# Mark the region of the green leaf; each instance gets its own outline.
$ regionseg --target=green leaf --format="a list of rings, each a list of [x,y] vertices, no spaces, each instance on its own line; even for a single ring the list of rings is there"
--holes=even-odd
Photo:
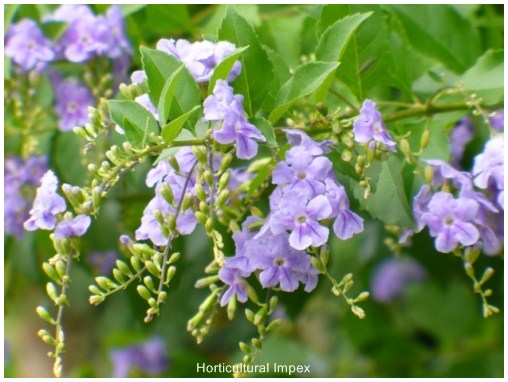
[[[143,67],[147,75],[147,81],[150,92],[150,97],[154,105],[158,105],[167,115],[166,119],[159,119],[163,125],[168,119],[173,120],[188,112],[196,106],[201,104],[200,91],[193,77],[185,67],[182,67],[182,63],[175,58],[163,52],[143,47],[141,47]],[[184,128],[192,130],[198,119],[198,114],[191,114],[190,118],[185,121]],[[163,105],[160,104],[165,86],[167,88]],[[170,81],[170,77],[178,70],[182,72]],[[171,92],[173,80],[176,84],[175,90]],[[167,103],[170,103],[170,109],[167,108]]]
[[[186,122],[194,115],[199,118],[199,113],[197,112],[201,110],[201,105],[196,105],[195,107],[170,122],[162,128],[162,136],[165,142],[168,143],[172,142],[180,133]]]
[[[248,46],[244,47],[238,48],[229,55],[215,67],[208,85],[208,95],[212,94],[215,87],[216,82],[220,79],[225,80],[227,79],[234,65],[238,58],[243,52],[249,48]]]
[[[273,124],[278,121],[287,110],[299,99],[310,94],[318,88],[325,80],[329,74],[336,70],[340,63],[313,62],[309,62],[303,64],[297,68],[294,75],[281,87],[277,99],[276,107],[269,116],[269,120]]]
[[[221,40],[227,40],[241,47],[249,46],[249,49],[240,56],[240,61],[242,65],[242,71],[232,84],[236,93],[241,93],[244,97],[244,107],[249,116],[253,116],[258,111],[270,89],[274,75],[272,64],[268,57],[267,53],[263,48],[252,26],[241,16],[237,12],[233,6],[229,6],[219,28],[218,37]]]
[[[320,39],[316,51],[316,58],[318,61],[331,62],[341,61],[343,53],[344,53],[347,46],[357,29],[372,13],[372,12],[351,15],[337,21],[326,30]],[[323,100],[333,80],[334,74],[330,73],[327,78],[319,88],[318,93],[318,99]]]
[[[45,36],[51,40],[54,41],[58,40],[63,34],[66,30],[68,26],[68,24],[64,22],[46,22],[42,24],[41,29],[42,29]]]
[[[337,21],[326,30],[320,39],[316,51],[316,60],[329,62],[340,61],[347,45],[360,25],[369,17],[371,16],[372,12],[360,13],[347,16]]]
[[[360,12],[364,13],[372,12],[367,20],[361,24],[351,38],[350,42],[342,54],[341,65],[335,75],[349,87],[358,100],[362,101],[377,84],[384,78],[388,55],[388,35],[385,17],[379,5],[356,5],[334,4],[323,7],[320,18],[320,27],[323,32],[337,20],[342,19],[349,15],[353,15]]]
[[[414,224],[411,210],[405,190],[403,178],[401,173],[404,163],[402,159],[396,156],[390,156],[387,161],[382,162],[381,167],[377,181],[371,180],[374,184],[376,190],[366,200],[363,196],[365,190],[357,184],[354,187],[354,195],[362,205],[373,217],[378,219],[385,224],[391,224],[403,227],[412,227]]]
[[[249,122],[256,126],[260,131],[266,139],[266,142],[269,146],[274,147],[278,147],[275,134],[274,129],[272,125],[267,119],[259,117],[249,118]]]
[[[470,21],[463,18],[452,6],[444,4],[434,5],[410,5],[393,4],[385,7],[397,16],[404,28],[408,39],[413,47],[424,54],[441,62],[450,69],[458,73],[462,73],[473,64],[481,52],[481,47],[478,32]]]
[[[183,65],[181,65],[176,71],[172,73],[170,77],[167,80],[162,90],[157,109],[159,117],[159,121],[163,126],[167,121],[174,97],[176,88],[180,74],[182,73]]]
[[[135,146],[142,147],[151,133],[157,134],[159,130],[158,124],[153,115],[140,105],[134,101],[120,100],[108,100],[108,106],[112,120],[125,130],[127,140]]]
[[[470,92],[475,93],[484,100],[487,105],[497,103],[503,99],[504,91],[504,51],[500,50],[494,51],[490,50],[480,57],[473,67],[466,71],[462,77],[461,81],[466,90]]]
[[[144,47],[140,47],[141,53],[141,57],[143,68],[147,76],[147,80],[150,91],[149,94],[154,105],[158,105],[161,94],[167,79],[179,68],[180,68],[182,63],[175,58],[161,51]]]

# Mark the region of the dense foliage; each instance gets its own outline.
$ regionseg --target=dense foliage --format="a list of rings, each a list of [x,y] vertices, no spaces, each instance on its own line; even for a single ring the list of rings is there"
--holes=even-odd
[[[4,194],[6,375],[16,376],[47,376],[47,351],[54,376],[268,376],[254,364],[309,365],[310,377],[498,377],[503,374],[504,134],[503,7],[494,5],[392,5],[92,5],[11,5],[5,6],[5,122]],[[237,366],[232,370],[200,371],[199,364]],[[36,353],[25,350],[37,335],[43,340]]]

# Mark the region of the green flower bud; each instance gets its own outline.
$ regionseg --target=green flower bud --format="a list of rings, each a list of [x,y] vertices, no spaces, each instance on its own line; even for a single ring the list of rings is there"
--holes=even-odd
[[[56,323],[49,313],[44,307],[40,306],[39,305],[36,309],[36,313],[38,314],[40,318],[48,322],[53,325]]]
[[[148,301],[151,297],[151,295],[149,291],[146,287],[142,285],[138,285],[137,287],[137,291],[140,296],[144,299]]]

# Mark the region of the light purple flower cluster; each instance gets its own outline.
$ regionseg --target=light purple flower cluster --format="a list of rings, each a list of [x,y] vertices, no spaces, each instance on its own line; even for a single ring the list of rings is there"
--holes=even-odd
[[[459,168],[460,166],[460,162],[463,156],[466,146],[473,138],[474,134],[473,125],[470,117],[466,116],[459,120],[453,128],[450,134],[451,162],[454,167]]]
[[[328,152],[327,143],[319,145],[303,132],[295,130],[287,130],[288,139],[294,146],[286,152],[286,160],[278,163],[273,173],[272,182],[277,185],[270,198],[270,206],[271,212],[262,229],[262,233],[269,228],[274,234],[290,231],[289,244],[297,250],[304,250],[310,246],[319,247],[328,240],[329,232],[328,228],[319,223],[326,219],[335,219],[333,226],[334,232],[340,239],[345,240],[350,238],[355,234],[363,231],[363,219],[349,209],[349,201],[343,186],[338,183],[332,170],[332,163],[324,154]]]
[[[170,215],[176,216],[176,207],[184,196],[183,194],[195,194],[194,188],[196,177],[193,171],[195,166],[196,160],[191,148],[187,147],[182,149],[174,156],[179,166],[179,173],[170,165],[168,161],[161,161],[147,174],[146,183],[149,187],[155,187],[155,196],[148,204],[143,213],[141,225],[136,231],[135,236],[137,240],[151,240],[153,244],[160,246],[164,246],[168,244],[169,238],[168,233],[163,224],[167,222]],[[181,211],[176,221],[176,230],[182,235],[187,235],[193,232],[197,223],[193,212],[190,208],[184,211]],[[174,205],[168,203],[164,198],[161,192],[163,185],[169,186],[174,196],[175,201]],[[160,213],[163,221],[159,221],[157,217]]]
[[[377,301],[383,303],[389,302],[401,296],[405,290],[407,286],[413,283],[420,282],[425,279],[426,273],[420,264],[409,258],[396,258],[385,261],[377,267],[371,280],[371,285],[372,297]]]
[[[431,185],[424,185],[414,199],[413,210],[417,225],[416,232],[421,231],[426,225],[429,229],[430,235],[435,238],[435,245],[437,250],[444,253],[452,252],[457,246],[481,246],[486,254],[496,254],[500,249],[504,238],[498,236],[492,228],[493,217],[500,212],[484,194],[474,190],[472,177],[470,173],[457,170],[450,165],[440,160],[428,160],[427,162],[433,170],[434,175]],[[452,186],[459,191],[455,195],[448,191]]]
[[[265,142],[266,138],[262,135],[256,127],[250,123],[245,116],[243,105],[243,96],[238,94],[234,94],[232,89],[225,80],[218,80],[215,86],[213,94],[208,97],[204,102],[204,115],[203,120],[208,121],[215,122],[214,129],[211,136],[218,142],[222,144],[230,144],[236,141],[236,149],[237,157],[241,159],[251,159],[257,154],[258,148],[257,141]]]
[[[47,170],[47,158],[43,156],[33,156],[25,161],[18,157],[6,157],[4,164],[4,230],[6,234],[13,235],[20,239],[24,231],[23,224],[28,218],[32,201],[29,196],[39,184],[43,175]]]
[[[24,19],[9,27],[5,45],[5,55],[11,58],[22,70],[27,71],[34,69],[41,71],[44,70],[48,63],[52,61],[55,57],[52,47],[51,41],[44,37],[43,33],[34,21],[28,19]]]
[[[164,342],[159,338],[152,338],[147,342],[122,348],[113,348],[109,353],[113,368],[112,375],[113,378],[127,378],[133,369],[149,376],[158,376],[168,368],[169,364],[169,359],[166,354],[166,350]]]
[[[59,119],[59,127],[61,131],[68,131],[77,126],[83,126],[89,121],[88,114],[88,107],[95,105],[95,99],[89,88],[73,79],[68,79],[64,80],[58,80],[54,81],[56,103],[55,110]]]
[[[58,215],[62,213],[66,210],[66,202],[57,192],[58,184],[58,180],[55,174],[49,169],[41,179],[41,183],[37,191],[33,206],[29,213],[29,219],[25,221],[24,228],[29,231],[33,231],[38,229],[49,230],[55,229],[55,235],[56,239],[82,236],[87,230],[91,222],[90,217],[85,215],[79,215],[71,219],[66,219],[58,222]]]
[[[205,40],[193,43],[183,39],[176,40],[170,39],[161,39],[157,44],[157,49],[175,57],[185,65],[197,82],[205,82],[209,81],[216,66],[222,62],[226,57],[235,51],[236,45],[226,41],[221,41],[214,43]],[[227,80],[231,82],[241,73],[241,63],[237,60],[233,66]]]
[[[65,4],[56,9],[53,13],[45,17],[45,21],[51,21],[64,22],[68,24],[66,30],[56,43],[55,49],[59,56],[73,62],[81,63],[99,56],[105,56],[115,60],[131,53],[131,48],[129,43],[125,34],[125,27],[122,12],[120,6],[111,6],[104,15],[94,15],[90,8],[85,5],[71,4]]]
[[[377,109],[376,104],[370,100],[365,100],[360,111],[359,117],[354,121],[353,126],[354,140],[360,143],[368,143],[370,149],[374,149],[378,142],[391,151],[396,151],[396,145],[388,133],[380,113]]]
[[[254,232],[248,228],[258,222],[259,218],[251,216],[242,225],[242,230],[234,233],[233,237],[236,247],[236,252],[235,256],[227,259],[226,264],[219,272],[219,277],[228,287],[221,299],[221,306],[227,305],[230,299],[234,297],[240,302],[247,302],[247,291],[248,285],[245,279],[255,271],[259,271],[259,279],[262,286],[268,288],[279,286],[281,290],[288,292],[296,290],[300,283],[305,284],[305,289],[308,293],[316,287],[318,271],[312,266],[309,255],[303,251],[294,249],[289,245],[287,233],[273,234],[270,230],[266,230],[262,233]]]
[[[491,138],[486,144],[483,152],[475,157],[474,166],[472,172],[474,176],[474,183],[478,188],[491,190],[497,195],[496,200],[499,206],[504,210],[504,134]]]

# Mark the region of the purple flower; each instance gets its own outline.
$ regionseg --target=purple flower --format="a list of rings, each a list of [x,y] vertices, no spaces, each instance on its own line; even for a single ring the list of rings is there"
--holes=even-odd
[[[130,55],[132,51],[131,47],[126,35],[124,17],[120,6],[116,5],[111,5],[104,16],[105,20],[105,24],[108,29],[108,35],[107,33],[108,41],[107,40],[108,48],[106,53],[109,58],[118,59],[122,57],[126,54]]]
[[[221,41],[214,43],[207,41],[196,42],[191,44],[189,41],[181,39],[177,40],[169,39],[161,39],[157,44],[157,49],[175,57],[185,65],[197,82],[204,82],[209,81],[216,66],[221,62],[236,49],[235,45],[225,41]],[[241,71],[241,65],[239,61],[236,61],[228,77],[228,82],[232,81],[238,76]]]
[[[153,338],[145,343],[122,348],[115,348],[110,351],[109,355],[113,365],[112,378],[128,378],[130,371],[134,369],[150,376],[159,376],[169,365],[169,360],[166,354],[166,350],[164,342],[158,338]]]
[[[91,59],[99,55],[105,54],[109,48],[108,41],[111,35],[109,28],[104,17],[97,17],[93,14],[88,6],[80,5],[63,5],[55,10],[53,14],[47,17],[47,20],[54,21],[62,21],[67,23],[68,27],[57,42],[57,49],[61,55],[70,61],[80,63]]]
[[[331,217],[336,217],[333,226],[334,231],[337,237],[338,237],[342,240],[346,240],[363,231],[363,219],[349,209],[349,200],[345,191],[344,187],[338,184],[333,179],[328,179],[325,181],[326,185],[326,195],[332,207],[332,212]]]
[[[55,238],[59,240],[65,238],[76,237],[80,237],[84,235],[88,229],[91,223],[91,218],[86,215],[79,215],[74,218],[70,220],[63,220],[55,226]]]
[[[332,212],[332,208],[327,198],[322,195],[316,196],[307,203],[303,201],[302,195],[294,194],[288,194],[282,200],[280,206],[280,210],[273,212],[269,220],[269,225],[273,234],[278,234],[290,230],[289,242],[292,247],[299,250],[303,250],[311,246],[322,246],[328,239],[329,229],[319,224],[319,221],[328,218]]]
[[[504,131],[504,109],[499,109],[489,118],[491,126],[494,131],[500,132]]]
[[[24,19],[9,27],[7,35],[7,40],[5,44],[5,55],[9,57],[23,70],[28,71],[33,69],[42,70],[46,67],[47,63],[51,61],[55,58],[51,42],[45,38],[42,32],[34,21],[28,19]]]
[[[453,251],[459,243],[466,246],[475,244],[479,238],[479,232],[477,228],[473,223],[479,208],[478,204],[475,200],[463,197],[455,199],[452,194],[445,192],[438,192],[432,196],[429,202],[427,211],[423,214],[421,218],[425,225],[429,226],[430,235],[436,238],[435,243],[436,249],[441,252],[446,253]]]
[[[32,201],[27,196],[27,194],[33,193],[33,187],[38,186],[43,175],[47,170],[47,158],[43,156],[31,156],[25,163],[20,157],[6,157],[4,164],[4,227],[5,233],[21,238],[24,232],[23,223],[28,219]]]
[[[204,102],[204,115],[203,120],[216,122],[212,137],[218,142],[222,144],[230,144],[236,141],[237,149],[237,157],[241,159],[251,159],[257,154],[258,146],[257,141],[265,142],[266,139],[255,126],[249,123],[245,116],[242,104],[243,100],[243,96],[233,94],[233,90],[226,81],[218,80],[215,86],[213,95],[210,95]]]
[[[50,170],[48,170],[41,180],[41,184],[37,191],[33,206],[30,212],[30,217],[24,224],[24,228],[29,231],[39,229],[52,230],[55,226],[57,221],[56,214],[66,211],[66,204],[64,199],[57,194],[58,180],[54,173]]]
[[[286,191],[301,193],[310,198],[324,193],[324,181],[331,176],[332,164],[330,160],[323,156],[314,157],[304,146],[295,146],[286,153],[286,161],[280,162],[275,167],[272,177],[272,183],[284,186]]]
[[[414,260],[407,258],[395,258],[383,262],[375,271],[371,281],[371,289],[374,300],[384,303],[391,301],[402,295],[405,289],[409,284],[422,281],[426,276],[425,270]]]
[[[146,74],[143,70],[138,70],[131,73],[131,82],[134,84],[140,84],[144,82],[147,79]]]
[[[311,138],[304,132],[300,130],[292,129],[284,129],[287,138],[289,143],[293,146],[300,146],[304,148],[308,153],[314,156],[325,154],[330,152],[329,148],[334,142],[327,140],[320,143],[316,142]]]
[[[229,286],[222,296],[220,302],[221,306],[226,306],[231,298],[236,296],[236,300],[243,303],[247,301],[248,297],[246,289],[246,282],[244,278],[250,276],[253,270],[250,265],[249,259],[245,256],[236,256],[231,258],[226,259],[226,264],[218,273],[219,277],[225,284]]]
[[[451,161],[454,167],[459,167],[466,145],[473,139],[474,133],[472,122],[470,117],[464,117],[456,124],[450,133],[451,155]]]
[[[474,176],[474,184],[480,188],[485,189],[492,187],[498,190],[497,202],[504,210],[504,134],[490,139],[485,146],[484,152],[475,157],[474,166],[472,171]]]
[[[396,151],[396,145],[388,133],[379,111],[378,111],[374,102],[370,100],[365,100],[360,111],[360,116],[354,121],[353,126],[354,140],[360,143],[369,143],[370,148],[374,146],[376,142],[381,142],[389,151]]]
[[[219,276],[223,282],[229,286],[221,299],[221,305],[225,306],[234,295],[238,301],[243,302],[247,301],[246,280],[254,271],[259,270],[259,279],[262,286],[268,288],[279,286],[281,290],[288,292],[295,291],[300,283],[304,283],[307,293],[316,288],[318,271],[311,265],[310,256],[303,251],[296,250],[289,245],[288,234],[284,232],[273,234],[268,228],[263,232],[254,232],[249,229],[253,224],[259,222],[260,218],[249,216],[242,225],[242,230],[235,232],[233,236],[236,248],[235,256],[226,260],[226,265],[219,271]]]
[[[467,172],[460,171],[453,167],[449,164],[441,160],[424,160],[433,170],[432,187],[440,187],[444,185],[449,180],[453,186],[459,189],[463,187],[469,187],[472,185],[472,181],[471,174]]]
[[[68,131],[77,126],[82,126],[88,122],[88,107],[95,105],[95,100],[90,90],[85,86],[74,80],[64,80],[58,84],[55,90],[56,100],[55,110],[59,118],[59,126],[61,131]]]

